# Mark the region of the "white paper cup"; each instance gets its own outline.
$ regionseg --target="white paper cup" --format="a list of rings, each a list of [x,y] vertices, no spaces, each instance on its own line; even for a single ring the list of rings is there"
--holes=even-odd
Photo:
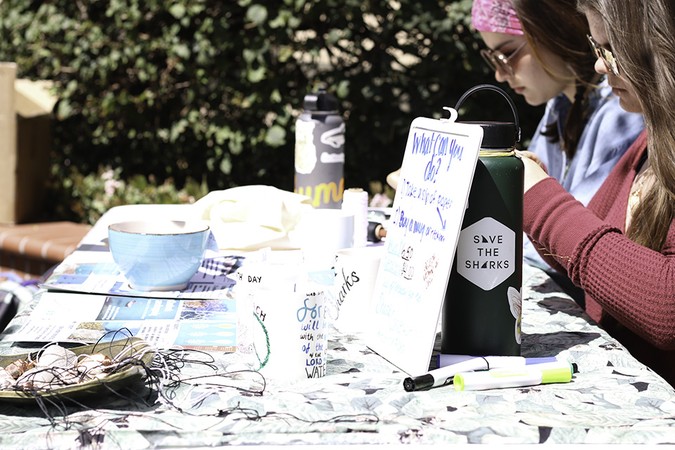
[[[335,274],[333,298],[335,303],[335,309],[334,327],[343,332],[360,332],[364,331],[370,317],[374,290],[380,263],[385,247],[378,246],[337,250],[335,258]]]
[[[278,380],[287,381],[321,377],[325,375],[327,342],[325,312],[325,293],[321,291],[303,293],[264,289],[259,289],[251,294],[257,322],[253,327],[253,339],[256,354],[261,366],[259,371],[271,381]]]
[[[267,261],[245,261],[237,271],[235,277],[236,285],[238,290],[248,292],[260,289],[264,289],[282,291],[293,291],[301,275],[298,265],[303,261],[300,258],[285,264],[277,264]]]

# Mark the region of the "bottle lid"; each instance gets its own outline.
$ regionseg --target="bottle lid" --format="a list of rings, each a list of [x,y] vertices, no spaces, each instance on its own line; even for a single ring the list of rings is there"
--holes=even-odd
[[[464,121],[460,123],[472,124],[476,124],[481,126],[484,132],[481,148],[486,149],[500,149],[511,148],[515,146],[519,139],[518,127],[512,122],[507,122],[489,121],[485,122],[473,121]]]
[[[487,90],[497,92],[508,102],[514,117],[514,122],[490,121],[464,121],[460,123],[475,124],[480,125],[483,129],[483,138],[481,146],[482,149],[503,149],[515,147],[516,143],[520,141],[521,133],[518,115],[513,101],[505,91],[497,86],[486,84],[482,84],[473,87],[464,93],[458,101],[454,109],[459,112],[459,108],[468,97],[478,91]]]
[[[316,92],[308,94],[304,97],[304,109],[308,111],[337,112],[339,106],[337,98],[324,89],[320,89]]]

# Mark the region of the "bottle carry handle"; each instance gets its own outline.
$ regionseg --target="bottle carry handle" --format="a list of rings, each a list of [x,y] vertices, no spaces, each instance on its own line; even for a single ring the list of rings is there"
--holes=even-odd
[[[473,87],[466,91],[460,98],[457,102],[454,108],[457,111],[459,111],[459,107],[463,104],[467,97],[476,92],[482,90],[491,90],[497,92],[503,96],[507,101],[512,111],[515,120],[516,134],[516,142],[520,142],[521,136],[521,129],[519,123],[519,119],[514,102],[506,92],[502,89],[497,86],[489,84],[481,84]]]

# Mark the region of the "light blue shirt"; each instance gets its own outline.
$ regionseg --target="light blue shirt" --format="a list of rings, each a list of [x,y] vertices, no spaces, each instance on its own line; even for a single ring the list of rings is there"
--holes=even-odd
[[[609,85],[604,80],[591,96],[587,113],[589,117],[578,144],[576,152],[570,161],[563,151],[559,142],[550,142],[548,137],[540,135],[548,123],[558,122],[558,129],[562,130],[567,112],[572,105],[569,100],[563,93],[547,103],[544,115],[530,144],[528,150],[536,154],[547,168],[548,174],[557,179],[565,189],[584,205],[588,203],[618,161],[644,128],[643,118],[641,114],[627,112],[620,107],[618,97],[613,94]],[[547,270],[551,270],[537,252],[531,242],[525,236],[524,243],[524,260],[527,264]]]

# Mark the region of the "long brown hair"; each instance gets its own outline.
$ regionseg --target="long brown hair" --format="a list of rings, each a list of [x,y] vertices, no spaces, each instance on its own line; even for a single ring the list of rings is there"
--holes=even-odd
[[[627,232],[628,237],[635,242],[658,251],[662,249],[671,223],[675,216],[675,0],[578,0],[580,10],[594,10],[602,17],[609,42],[618,62],[620,76],[630,83],[638,95],[648,135],[648,158],[657,180],[640,202],[631,220],[631,224]]]
[[[512,0],[514,8],[521,22],[525,34],[536,58],[549,75],[564,82],[574,82],[576,86],[576,93],[560,136],[557,123],[547,124],[543,134],[553,142],[561,140],[563,149],[570,159],[574,156],[582,133],[588,120],[587,113],[588,100],[600,77],[593,69],[594,55],[589,46],[586,36],[589,30],[585,16],[576,8],[576,0]],[[544,48],[562,59],[567,65],[572,73],[572,78],[554,72],[543,63],[543,59],[537,52],[537,48]]]

